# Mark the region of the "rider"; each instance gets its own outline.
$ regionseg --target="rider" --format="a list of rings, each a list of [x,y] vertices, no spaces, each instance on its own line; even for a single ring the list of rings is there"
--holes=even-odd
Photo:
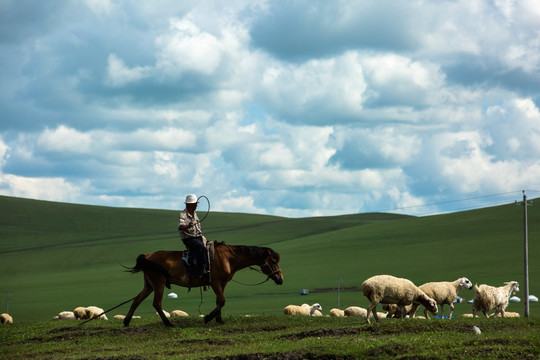
[[[186,247],[190,253],[190,266],[194,265],[195,269],[195,275],[204,279],[207,278],[208,270],[208,262],[205,245],[202,234],[200,222],[195,211],[197,207],[198,200],[195,194],[190,194],[186,196],[185,202],[186,208],[180,212],[178,227],[180,237]]]

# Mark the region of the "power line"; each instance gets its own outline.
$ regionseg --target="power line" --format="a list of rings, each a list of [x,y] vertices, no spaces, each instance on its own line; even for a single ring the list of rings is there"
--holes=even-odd
[[[482,199],[494,197],[514,194],[523,192],[520,189],[519,191],[515,191],[493,194],[484,195],[454,200],[450,200],[432,203],[404,206],[404,207],[375,211],[378,212],[392,212],[402,210],[431,206],[435,206],[466,201]],[[457,211],[470,210],[490,206],[503,205],[499,203],[492,203],[490,204],[485,204],[480,207],[475,206],[463,208],[444,210],[423,214],[418,216],[433,215],[452,212]],[[530,192],[540,192],[539,190],[524,190]]]

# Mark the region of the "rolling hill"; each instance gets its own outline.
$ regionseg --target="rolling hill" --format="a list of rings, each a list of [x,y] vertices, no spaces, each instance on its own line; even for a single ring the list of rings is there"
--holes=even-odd
[[[253,287],[231,282],[226,291],[227,303],[223,314],[279,314],[285,305],[320,302],[326,314],[331,307],[367,306],[367,301],[358,288],[367,277],[383,273],[409,278],[418,285],[428,281],[454,280],[463,275],[475,282],[498,286],[509,280],[523,281],[523,216],[521,207],[512,204],[470,211],[424,217],[416,217],[383,213],[374,213],[293,219],[273,216],[233,213],[211,212],[202,225],[207,238],[235,244],[269,246],[282,255],[281,267],[285,277],[285,285],[277,286],[269,282]],[[49,320],[59,312],[81,306],[95,305],[108,309],[136,295],[142,287],[142,276],[125,273],[122,265],[132,266],[138,254],[161,250],[184,249],[176,231],[178,211],[104,207],[42,201],[0,196],[0,312],[8,309],[17,321]],[[178,299],[164,299],[165,310],[183,309],[192,315],[210,312],[214,306],[214,293],[173,287]],[[529,278],[530,294],[540,294],[540,210],[533,205],[529,210]],[[255,272],[244,269],[234,278],[244,283],[255,283],[265,279]],[[154,316],[151,300],[147,299],[136,312],[143,316]],[[455,315],[471,311],[469,304],[457,304]],[[523,313],[523,303],[510,304],[509,310]],[[531,303],[531,315],[537,317],[540,309],[537,303]],[[472,298],[472,291],[462,290],[463,298]],[[299,289],[309,289],[309,296],[299,295]],[[127,305],[114,311],[110,315],[127,311]]]

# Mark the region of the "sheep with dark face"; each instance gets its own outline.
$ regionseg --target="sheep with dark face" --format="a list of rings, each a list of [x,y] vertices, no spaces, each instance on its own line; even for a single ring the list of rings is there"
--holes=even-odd
[[[419,304],[423,305],[434,314],[437,314],[437,306],[435,300],[428,296],[411,281],[407,279],[399,278],[389,275],[376,275],[364,281],[361,286],[363,293],[371,303],[367,310],[367,315],[366,319],[369,324],[369,317],[372,312],[377,322],[379,321],[376,309],[377,303],[388,304],[396,304],[402,307],[401,314],[406,314],[405,306],[413,304]]]
[[[450,306],[451,310],[448,316],[449,320],[452,316],[454,309],[453,303],[460,291],[464,288],[471,289],[473,285],[469,279],[465,277],[463,277],[451,282],[446,281],[440,282],[429,282],[419,286],[420,289],[427,295],[435,300],[441,307],[441,319],[444,314],[444,305],[446,304]],[[414,305],[410,313],[413,318],[419,305]],[[424,308],[424,314],[429,319],[428,310]]]
[[[493,316],[497,317],[500,313],[501,317],[505,317],[505,310],[508,305],[510,296],[519,291],[519,285],[517,281],[506,282],[504,286],[498,287],[491,286],[484,284],[478,286],[474,284],[475,294],[472,307],[473,313],[473,317],[476,317],[478,311],[482,311],[485,316],[488,317],[488,312],[493,309],[495,309]]]

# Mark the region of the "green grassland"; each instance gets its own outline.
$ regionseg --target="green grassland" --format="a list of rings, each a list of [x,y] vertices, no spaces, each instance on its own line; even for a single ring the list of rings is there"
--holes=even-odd
[[[125,329],[118,320],[96,321],[79,326],[77,321],[18,323],[8,326],[0,326],[1,359],[17,360],[28,359],[77,359],[96,360],[101,359],[130,360],[153,359],[322,359],[417,359],[421,360],[450,359],[537,359],[540,355],[540,342],[538,330],[540,319],[511,318],[501,319],[464,319],[427,321],[418,319],[383,319],[379,324],[366,324],[363,319],[355,318],[309,317],[274,315],[261,315],[252,317],[228,316],[224,325],[219,325],[214,322],[205,325],[197,318],[172,318],[175,328],[167,328],[150,318],[134,319],[134,325]],[[473,326],[480,328],[481,334],[475,334]]]
[[[341,308],[353,305],[367,307],[367,301],[358,288],[365,279],[376,274],[389,274],[410,279],[418,285],[430,281],[454,280],[463,275],[475,282],[499,286],[506,281],[515,280],[521,282],[519,297],[523,297],[523,207],[512,204],[477,210],[425,217],[378,213],[293,219],[273,216],[233,213],[211,212],[201,225],[208,239],[243,245],[269,246],[282,255],[281,266],[286,280],[280,287],[270,282],[257,286],[246,286],[232,281],[226,289],[227,304],[223,310],[224,316],[253,315],[279,315],[287,304],[320,303],[325,313],[338,305],[338,278],[343,289],[339,292],[339,304]],[[142,275],[125,273],[122,265],[133,266],[138,254],[161,250],[184,249],[176,230],[178,211],[103,207],[49,202],[0,196],[0,312],[4,312],[7,305],[16,322],[47,321],[60,312],[80,306],[94,305],[108,309],[136,295],[142,287]],[[193,316],[213,310],[215,298],[211,290],[207,292],[173,286],[172,291],[178,294],[178,299],[164,299],[164,310],[182,309]],[[529,259],[530,293],[540,296],[540,209],[536,205],[529,208]],[[261,274],[245,269],[234,278],[242,283],[257,283],[264,279]],[[136,315],[153,318],[155,312],[148,298],[137,311]],[[455,315],[471,312],[471,304],[456,304]],[[507,310],[523,313],[523,303],[511,303]],[[540,317],[540,305],[531,302],[531,316]],[[471,300],[473,291],[463,290],[460,296]],[[109,315],[120,314],[127,312],[126,304]],[[299,289],[307,289],[311,292],[306,297],[299,294]]]

